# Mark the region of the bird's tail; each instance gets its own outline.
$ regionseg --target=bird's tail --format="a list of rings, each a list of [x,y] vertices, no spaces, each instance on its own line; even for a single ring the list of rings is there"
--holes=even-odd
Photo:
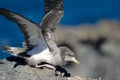
[[[25,51],[25,49],[24,48],[12,47],[6,46],[2,46],[2,50],[13,55],[19,55],[20,53],[24,53]]]

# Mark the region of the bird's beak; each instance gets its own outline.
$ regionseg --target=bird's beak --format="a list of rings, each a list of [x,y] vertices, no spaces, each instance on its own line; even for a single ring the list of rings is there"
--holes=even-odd
[[[81,63],[74,57],[73,56],[72,60],[74,63],[79,64]]]

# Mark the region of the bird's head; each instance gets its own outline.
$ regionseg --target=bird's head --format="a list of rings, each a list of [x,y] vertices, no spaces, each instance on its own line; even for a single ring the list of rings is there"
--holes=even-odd
[[[65,63],[69,62],[73,62],[77,64],[79,64],[79,62],[75,57],[74,53],[67,47],[59,47],[61,54],[63,60],[64,58]]]

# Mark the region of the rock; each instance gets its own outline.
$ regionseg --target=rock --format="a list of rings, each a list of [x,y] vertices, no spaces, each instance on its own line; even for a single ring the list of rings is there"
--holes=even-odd
[[[15,65],[15,62],[11,62],[6,60],[1,60],[0,63],[0,80],[64,80],[64,78],[62,77],[57,77],[55,76],[55,72],[52,70],[46,68],[42,69],[34,68],[27,65],[20,65],[15,68],[12,67]]]

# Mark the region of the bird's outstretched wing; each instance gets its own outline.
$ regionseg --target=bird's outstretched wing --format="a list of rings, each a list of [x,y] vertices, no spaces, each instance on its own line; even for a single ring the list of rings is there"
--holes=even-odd
[[[44,13],[45,13],[43,18],[40,24],[40,26],[42,30],[44,36],[49,47],[49,48],[53,53],[56,52],[57,48],[57,45],[55,41],[56,41],[55,37],[55,33],[54,33],[56,29],[58,23],[62,17],[64,12],[63,9],[63,0],[44,0]]]
[[[40,24],[41,27],[43,31],[50,31],[54,32],[56,28],[56,26],[61,19],[63,15],[64,11],[63,10],[63,0],[44,0],[45,5],[44,6],[44,10],[45,14]]]
[[[24,17],[11,11],[1,8],[0,9],[0,15],[1,15],[14,22],[17,23],[23,34],[24,34],[28,49],[34,49],[32,50],[36,49],[35,50],[37,49],[37,51],[33,53],[41,52],[39,51],[42,50],[43,50],[47,48],[48,48],[47,44],[44,39],[43,34],[42,36],[41,29],[36,24]],[[37,48],[38,48],[40,49],[38,50]]]

